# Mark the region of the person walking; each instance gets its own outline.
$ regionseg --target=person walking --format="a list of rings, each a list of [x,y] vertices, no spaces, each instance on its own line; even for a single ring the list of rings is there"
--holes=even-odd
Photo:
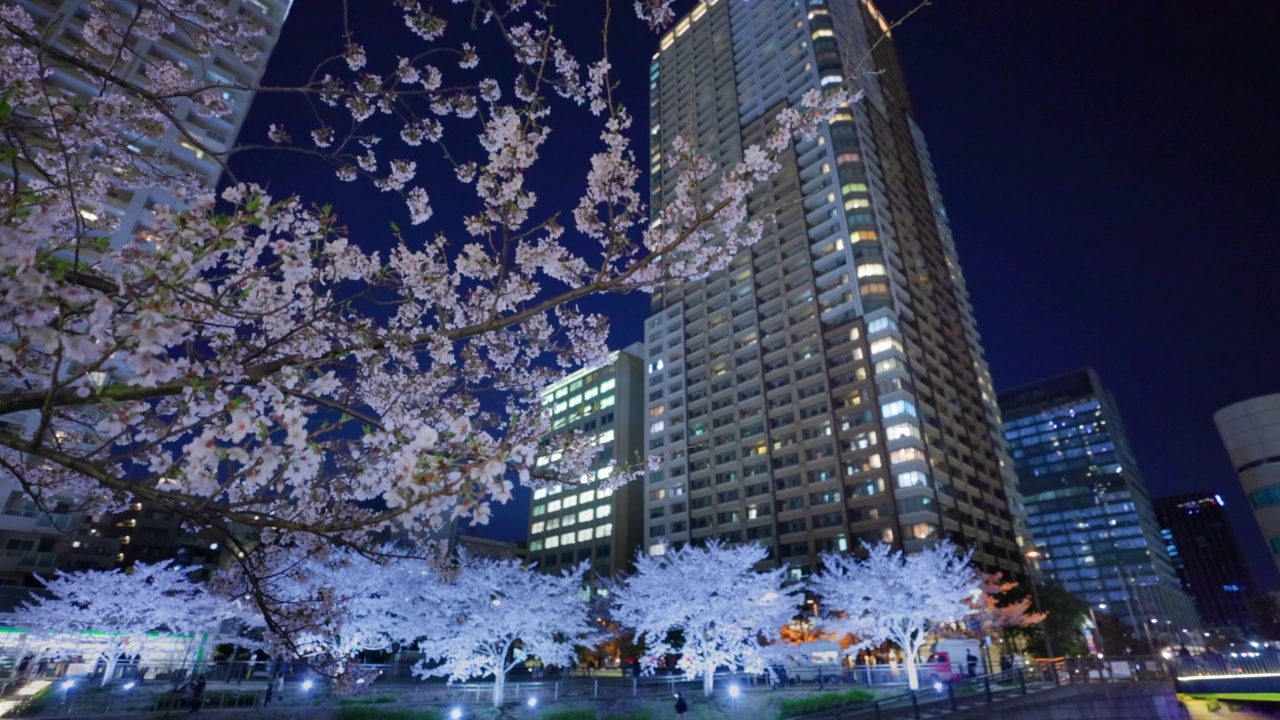
[[[677,692],[676,695],[675,711],[678,718],[683,718],[688,711],[689,708],[687,703],[681,693]]]
[[[976,677],[976,668],[978,660],[977,657],[973,655],[971,651],[966,649],[966,657],[967,673],[969,677]]]
[[[195,712],[199,710],[202,704],[203,697],[203,693],[206,687],[206,681],[204,675],[199,675],[191,684],[191,699],[190,712]]]

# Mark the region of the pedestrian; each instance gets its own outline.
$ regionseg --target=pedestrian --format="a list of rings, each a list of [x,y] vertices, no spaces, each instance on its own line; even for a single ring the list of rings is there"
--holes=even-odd
[[[269,706],[274,699],[283,695],[283,689],[284,679],[282,674],[277,671],[272,675],[267,684],[264,702],[264,706]]]
[[[976,668],[978,660],[976,656],[974,656],[970,650],[966,649],[966,661],[968,676],[971,677],[976,677]]]
[[[191,699],[190,712],[195,712],[199,710],[202,704],[203,694],[206,687],[206,681],[204,675],[199,675],[191,684],[190,688],[191,694]]]
[[[677,692],[676,697],[675,710],[677,717],[682,718],[688,711],[688,705],[681,693]]]

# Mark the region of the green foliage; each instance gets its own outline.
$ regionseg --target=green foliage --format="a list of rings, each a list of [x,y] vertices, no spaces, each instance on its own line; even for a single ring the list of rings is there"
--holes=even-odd
[[[346,706],[338,709],[333,716],[334,720],[442,720],[443,716],[437,709],[418,709],[414,710],[402,709],[389,709],[366,706]]]
[[[873,693],[858,688],[844,692],[824,693],[803,698],[782,700],[779,704],[780,718],[791,718],[869,701],[875,698]]]
[[[563,708],[543,712],[541,716],[541,720],[596,720],[596,713],[593,709],[579,708]]]

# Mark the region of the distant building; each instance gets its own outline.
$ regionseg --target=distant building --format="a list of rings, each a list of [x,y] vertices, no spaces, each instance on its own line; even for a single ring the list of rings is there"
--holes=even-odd
[[[1106,602],[1111,612],[1126,619],[1143,638],[1150,631],[1154,638],[1178,645],[1180,631],[1200,627],[1192,600],[1184,593],[1163,541],[1152,504],[1113,399],[1090,368],[999,393],[1005,433],[1013,458],[1043,574],[1090,604]]]
[[[1220,496],[1197,493],[1163,498],[1155,501],[1155,507],[1169,555],[1186,591],[1194,600],[1201,619],[1209,626],[1226,629],[1231,628],[1243,633],[1252,623],[1248,610],[1246,599],[1253,586],[1249,571],[1229,522]]]
[[[1215,413],[1214,419],[1240,481],[1253,508],[1253,512],[1278,568],[1280,568],[1280,393],[1249,399],[1229,406]]]
[[[643,369],[642,345],[636,344],[612,354],[609,364],[576,372],[543,390],[544,405],[552,411],[553,433],[580,431],[594,437],[601,450],[592,471],[580,478],[565,478],[581,487],[558,486],[535,489],[530,511],[528,558],[542,571],[557,572],[587,560],[591,562],[590,580],[610,577],[630,563],[640,545],[643,528],[644,482],[633,482],[615,491],[596,487],[610,475],[609,463],[615,459],[619,468],[635,467],[644,461]],[[541,457],[539,467],[553,466],[555,457]]]

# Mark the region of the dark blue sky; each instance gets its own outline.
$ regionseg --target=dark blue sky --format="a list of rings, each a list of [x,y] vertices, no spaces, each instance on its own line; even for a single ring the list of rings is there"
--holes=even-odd
[[[1280,140],[1280,4],[1272,0],[1166,1],[937,0],[895,31],[920,124],[927,135],[997,388],[1005,388],[1092,364],[1116,397],[1153,496],[1201,490],[1222,493],[1261,584],[1276,587],[1277,576],[1211,420],[1214,410],[1249,396],[1279,391],[1280,344],[1274,318],[1280,317]],[[329,170],[291,158],[258,156],[236,161],[241,178],[268,181],[278,193],[297,192],[311,200],[332,202],[362,243],[389,244],[388,222],[408,226],[400,202],[362,186],[331,183]],[[268,71],[267,82],[298,82],[322,56],[336,50],[337,9],[335,0],[298,0]],[[657,39],[623,17],[612,39],[614,73],[641,129],[647,126],[647,65]],[[571,117],[556,124],[550,148],[557,162],[536,179],[545,204],[571,208],[579,181],[559,184],[551,172],[580,178],[594,145]],[[413,48],[388,0],[360,0],[352,21],[365,38],[380,38],[372,53],[408,54]],[[619,348],[639,338],[648,297],[636,295],[596,303],[614,318],[612,344]],[[588,57],[598,45],[597,0],[575,0],[558,26]],[[288,119],[295,133],[309,128],[287,102],[261,97],[241,139],[259,141],[268,122]],[[522,501],[497,514],[491,535],[523,535],[527,505]],[[884,14],[896,18],[916,0],[881,0]],[[618,1],[618,11],[630,14],[630,2]]]

